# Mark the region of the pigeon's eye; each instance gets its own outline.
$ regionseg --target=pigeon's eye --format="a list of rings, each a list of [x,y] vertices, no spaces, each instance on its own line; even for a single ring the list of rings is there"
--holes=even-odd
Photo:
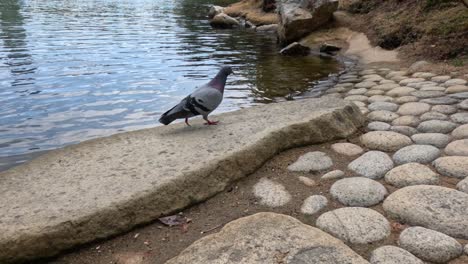
[[[203,103],[203,100],[199,99],[198,100],[199,103]]]

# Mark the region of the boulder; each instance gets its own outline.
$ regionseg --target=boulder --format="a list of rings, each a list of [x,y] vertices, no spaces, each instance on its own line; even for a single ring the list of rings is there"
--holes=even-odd
[[[208,18],[212,19],[213,18],[217,15],[223,13],[224,9],[224,7],[214,5],[210,7],[208,14]]]
[[[223,13],[217,14],[219,15],[214,16],[210,22],[210,25],[214,28],[231,28],[239,26],[240,24],[238,20]]]
[[[334,55],[339,51],[341,50],[341,47],[340,47],[333,45],[325,43],[320,46],[320,52],[326,53],[327,54]]]
[[[281,44],[285,45],[298,40],[306,35],[322,26],[332,19],[334,13],[338,7],[338,0],[284,0],[279,3],[279,7],[278,9],[280,20],[278,31],[278,36]]]
[[[217,264],[222,263],[226,264],[243,263],[255,264],[272,263],[321,263],[338,264],[342,263],[359,264],[369,263],[339,240],[328,234],[316,228],[302,223],[293,217],[272,213],[259,213],[254,215],[238,219],[227,224],[219,232],[200,239],[181,252],[178,256],[170,260],[165,264],[204,264],[208,263]]]
[[[256,27],[256,31],[266,32],[271,31],[276,31],[278,29],[278,25],[276,24],[267,24],[269,25],[264,25]]]
[[[286,48],[281,49],[280,54],[284,55],[293,56],[297,55],[301,56],[305,56],[309,55],[310,51],[310,48],[301,44],[297,42],[294,42],[285,47]]]

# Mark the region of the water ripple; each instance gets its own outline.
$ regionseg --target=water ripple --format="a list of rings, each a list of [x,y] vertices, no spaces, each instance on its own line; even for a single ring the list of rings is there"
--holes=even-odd
[[[214,30],[210,28],[205,17],[211,3],[225,5],[236,0],[86,0],[74,1],[52,0],[0,0],[0,158],[54,148],[88,139],[120,132],[155,126],[159,115],[216,73],[221,65],[230,64],[237,74],[229,77],[224,102],[216,112],[230,111],[261,103],[276,101],[291,93],[309,90],[316,81],[336,69],[337,63],[310,57],[292,58],[279,56],[274,36],[243,30]]]

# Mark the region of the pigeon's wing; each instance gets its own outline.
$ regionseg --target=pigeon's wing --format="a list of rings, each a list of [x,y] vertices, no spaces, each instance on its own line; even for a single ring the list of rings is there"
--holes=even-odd
[[[187,108],[191,110],[194,109],[198,113],[204,116],[206,116],[213,111],[219,106],[222,101],[223,97],[223,93],[216,89],[211,88],[206,86],[203,86],[193,92],[189,97],[189,101],[187,103]]]
[[[187,108],[187,105],[190,100],[190,95],[189,95],[176,105],[172,108],[167,111],[163,114],[161,116],[159,120],[159,122],[160,122],[166,125],[177,119],[184,118],[186,118],[194,116],[198,114],[197,112],[194,112]]]

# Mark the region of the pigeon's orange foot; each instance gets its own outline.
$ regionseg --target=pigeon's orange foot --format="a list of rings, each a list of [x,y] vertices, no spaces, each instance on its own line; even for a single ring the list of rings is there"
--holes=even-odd
[[[188,118],[185,118],[185,123],[187,126],[191,126],[188,122]]]
[[[207,122],[203,124],[208,125],[216,125],[220,122],[218,121],[213,121],[207,120]]]

